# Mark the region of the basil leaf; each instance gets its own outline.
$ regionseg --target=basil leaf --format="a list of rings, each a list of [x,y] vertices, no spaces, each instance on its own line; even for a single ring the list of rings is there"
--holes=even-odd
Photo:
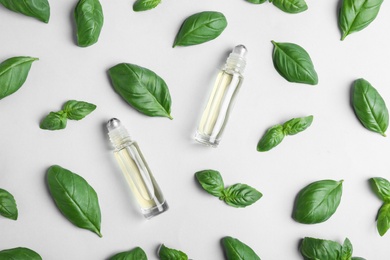
[[[377,229],[380,235],[381,236],[385,235],[385,234],[388,230],[390,227],[390,204],[389,202],[385,202],[381,207],[378,213],[377,224]]]
[[[293,217],[297,222],[307,224],[312,224],[324,222],[328,219],[334,214],[338,207],[341,199],[342,193],[342,181],[326,180],[321,180],[310,184],[301,190],[297,196],[296,201],[295,208],[293,213]]]
[[[17,91],[23,85],[26,80],[31,67],[32,62],[38,60],[38,58],[26,57],[14,57],[3,61],[0,65],[0,99],[10,95]]]
[[[136,65],[125,63],[121,63],[109,69],[109,74],[115,91],[128,103],[134,108],[145,115],[152,116],[158,116],[172,118],[170,114],[171,110],[171,99],[169,90],[164,80],[152,71],[148,69]]]
[[[369,82],[362,78],[355,81],[353,86],[352,103],[355,112],[358,118],[363,125],[368,129],[375,132],[379,133],[384,136],[389,124],[389,115],[388,110],[384,101],[380,94],[377,91]]]
[[[101,214],[97,195],[94,189],[80,176],[72,172],[57,165],[49,167],[47,174],[47,181],[51,195],[62,214],[72,223],[78,227],[89,230],[96,233],[99,237],[103,237],[100,232]]]
[[[381,200],[386,202],[390,202],[390,182],[387,180],[383,178],[377,177],[370,179],[371,188]]]
[[[367,260],[365,258],[357,257],[352,257],[351,260]]]
[[[333,241],[327,240],[318,239],[309,237],[305,237],[302,242],[300,247],[300,251],[303,257],[307,260],[334,260],[341,259],[342,246],[338,243]]]
[[[227,26],[227,21],[224,15],[219,12],[208,11],[194,14],[187,18],[183,23],[176,37],[174,42],[173,47],[178,46],[187,46],[201,44],[212,40],[218,37],[224,30]]]
[[[65,103],[63,107],[63,111],[66,113],[66,117],[69,119],[74,120],[80,120],[92,112],[96,109],[96,105],[82,101],[70,100]]]
[[[188,260],[188,256],[184,253],[181,251],[169,248],[162,244],[159,249],[158,252],[158,253],[160,260]]]
[[[104,19],[102,7],[99,0],[80,0],[76,6],[74,13],[77,31],[77,42],[78,46],[82,47],[86,47],[95,44],[98,40],[101,30],[103,26]]]
[[[250,205],[254,203],[262,197],[262,193],[261,193],[255,189],[245,184],[242,184],[238,183],[240,184],[235,184],[229,187],[223,191],[223,196],[221,197],[228,205],[239,208],[240,207],[245,207]]]
[[[248,246],[239,240],[228,236],[229,237],[224,237],[222,240],[222,244],[226,257],[227,260],[260,260],[260,257]]]
[[[147,260],[147,256],[143,249],[139,247],[137,247],[129,251],[119,253],[108,259],[111,260]]]
[[[0,215],[13,220],[17,220],[18,214],[18,212],[16,202],[12,194],[7,191],[3,189],[0,189]]]
[[[27,248],[19,247],[18,248],[14,248],[0,251],[0,259],[3,260],[42,260],[41,256],[39,254],[32,250]]]
[[[296,44],[290,43],[280,43],[272,41],[274,46],[273,55],[273,63],[275,68],[281,76],[285,78],[289,82],[301,83],[313,85],[318,85],[318,76],[315,70],[311,59],[308,53],[300,46]]]
[[[280,144],[284,138],[285,135],[283,129],[284,129],[282,125],[275,125],[267,130],[265,134],[263,136],[259,141],[257,145],[257,151],[262,152],[268,151]]]
[[[305,130],[306,129],[310,126],[313,120],[313,116],[306,116],[308,117],[294,118],[288,121],[283,124],[283,130],[286,136],[287,135],[294,135]]]
[[[339,14],[339,26],[342,32],[342,36],[341,40],[343,40],[350,34],[361,30],[365,28],[376,18],[382,4],[384,0],[341,0],[341,6]]]
[[[0,0],[0,4],[1,4],[8,9],[15,12],[20,13],[27,16],[35,18],[43,22],[47,23],[49,22],[50,14],[50,9],[49,2],[46,0]]]
[[[57,112],[51,112],[44,118],[40,124],[40,128],[46,130],[60,130],[66,128],[67,122],[66,114],[61,111]]]
[[[212,195],[217,197],[221,197],[223,194],[224,187],[224,183],[222,177],[218,171],[212,170],[202,170],[204,171],[199,171],[195,173],[195,176],[197,180],[205,191],[206,191]]]
[[[307,10],[309,8],[304,0],[268,0],[271,2],[278,8],[283,11],[287,13],[291,13],[293,14],[302,12]]]
[[[353,251],[353,247],[349,239],[347,238],[346,238],[342,246],[341,256],[341,260],[351,260]]]
[[[261,4],[267,1],[268,0],[246,0],[246,1],[251,3],[254,4]]]
[[[161,3],[161,0],[138,0],[134,3],[133,7],[133,10],[138,12],[139,11],[144,11],[149,10],[154,8]]]

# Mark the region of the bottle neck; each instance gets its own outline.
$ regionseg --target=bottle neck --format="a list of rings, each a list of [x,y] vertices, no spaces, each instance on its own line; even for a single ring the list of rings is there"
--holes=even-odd
[[[109,138],[113,146],[114,146],[115,150],[119,150],[123,148],[124,146],[129,145],[134,142],[131,138],[126,129],[122,126],[116,128],[111,130],[108,132]]]
[[[245,70],[246,62],[245,58],[236,53],[232,52],[234,53],[230,53],[229,57],[227,58],[225,66],[224,65],[224,70],[237,72],[238,73],[242,74],[244,71]]]

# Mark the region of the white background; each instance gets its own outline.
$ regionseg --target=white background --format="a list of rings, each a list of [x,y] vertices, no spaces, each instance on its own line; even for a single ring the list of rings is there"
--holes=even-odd
[[[16,56],[32,56],[41,59],[33,63],[27,82],[18,92],[0,101],[0,187],[12,193],[17,201],[19,216],[17,222],[0,217],[0,250],[23,246],[37,251],[44,259],[67,260],[107,259],[114,254],[140,245],[151,259],[157,259],[156,250],[160,243],[186,252],[192,260],[216,260],[224,259],[220,241],[223,236],[233,236],[252,247],[263,260],[303,259],[298,250],[299,239],[309,236],[342,242],[347,236],[353,242],[355,255],[371,260],[389,259],[390,233],[381,238],[376,229],[375,217],[382,202],[369,190],[368,178],[379,176],[390,179],[389,161],[390,140],[365,129],[355,116],[350,104],[350,89],[354,80],[363,77],[369,81],[390,105],[390,35],[390,5],[385,1],[376,20],[363,31],[353,34],[341,41],[337,21],[338,0],[315,1],[307,0],[308,10],[299,14],[286,14],[269,3],[254,5],[241,0],[166,0],[154,10],[138,13],[133,12],[131,0],[101,0],[105,18],[104,26],[98,43],[88,48],[79,48],[74,42],[73,11],[77,1],[51,1],[51,21],[47,24],[0,7],[0,61]],[[111,117],[119,118],[138,142],[170,206],[169,211],[148,221],[143,218],[134,202],[112,154],[104,126]],[[218,69],[226,58],[227,53],[237,44],[245,44],[249,50],[245,80],[221,143],[216,150],[193,143],[192,139],[199,117]],[[76,228],[59,212],[50,196],[45,182],[46,170],[55,163],[83,176],[98,193],[102,216],[102,238],[89,231]],[[135,111],[114,92],[107,75],[107,69],[121,62],[133,63],[153,70],[167,82],[172,96],[172,121],[166,118],[150,118]],[[344,180],[341,204],[335,214],[325,223],[310,225],[299,224],[291,218],[294,199],[299,190],[311,182],[324,179]],[[278,74],[272,65],[272,41],[296,43],[305,48],[311,56],[319,77],[318,86],[289,83]],[[202,190],[194,179],[194,172],[209,168],[220,171],[226,184],[246,183],[260,190],[264,196],[256,203],[244,209],[231,208]],[[224,13],[229,25],[218,39],[196,46],[171,48],[175,36],[185,18],[197,12],[213,10]],[[313,125],[303,133],[285,139],[277,148],[265,153],[256,152],[257,142],[269,126],[294,118],[314,114]],[[98,105],[94,112],[79,122],[69,121],[65,130],[51,132],[39,129],[39,122],[51,111],[57,111],[69,99],[83,100]]]

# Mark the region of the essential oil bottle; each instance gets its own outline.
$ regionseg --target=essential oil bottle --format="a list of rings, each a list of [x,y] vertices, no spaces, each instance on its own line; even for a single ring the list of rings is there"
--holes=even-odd
[[[114,154],[119,165],[125,177],[128,184],[138,203],[145,218],[149,219],[150,218],[164,212],[168,209],[168,205],[143,156],[136,142],[132,140],[125,128],[118,119],[113,118],[108,121],[107,126],[109,138],[115,149]]]
[[[202,115],[195,137],[195,140],[203,144],[214,147],[217,147],[219,143],[233,106],[236,97],[244,78],[242,74],[245,68],[246,62],[246,56],[247,50],[244,45],[237,45],[233,50],[227,59],[223,68],[219,73],[214,84],[212,91]]]

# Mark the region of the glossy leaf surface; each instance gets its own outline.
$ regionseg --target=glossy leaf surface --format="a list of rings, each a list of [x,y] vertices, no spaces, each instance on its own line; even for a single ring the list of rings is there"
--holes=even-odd
[[[149,10],[154,8],[161,3],[161,0],[138,0],[134,3],[133,8],[133,10],[138,12],[140,11],[144,11]]]
[[[302,242],[300,249],[301,254],[305,257],[306,260],[336,260],[341,259],[342,251],[342,246],[338,243],[333,241],[327,240],[318,239],[309,237],[305,237]]]
[[[15,12],[20,13],[27,16],[35,18],[43,22],[47,23],[49,22],[50,14],[50,6],[48,0],[0,0],[0,3],[8,9]]]
[[[346,238],[342,246],[341,255],[341,260],[351,260],[353,251],[353,247],[349,239],[347,238]]]
[[[370,181],[371,187],[376,194],[381,200],[386,202],[390,202],[390,182],[387,180],[383,178],[379,177],[374,177],[376,178],[371,178]]]
[[[4,217],[14,220],[16,220],[18,216],[18,212],[16,202],[12,194],[7,191],[3,189],[0,189],[0,215],[2,215]]]
[[[204,171],[199,171],[195,173],[195,176],[197,180],[200,184],[204,190],[211,194],[211,195],[219,197],[223,195],[224,185],[224,183],[222,177],[218,171],[212,170],[202,170]]]
[[[239,208],[245,207],[251,205],[257,201],[263,196],[260,192],[253,188],[248,185],[238,183],[240,184],[235,184],[231,186],[230,186],[223,191],[223,196],[222,198],[228,205]]]
[[[0,251],[0,260],[42,260],[41,256],[39,254],[32,250],[27,248],[19,247],[18,248],[14,248]]]
[[[286,136],[287,135],[294,135],[307,129],[311,124],[313,120],[313,116],[308,116],[306,117],[294,118],[288,121],[283,124],[283,130]]]
[[[261,4],[267,1],[268,0],[246,0],[246,1],[251,3],[254,4]]]
[[[65,114],[61,111],[59,112],[51,112],[42,120],[40,124],[40,128],[46,130],[60,130],[66,128],[67,122],[66,114]]]
[[[96,109],[96,105],[86,102],[82,101],[70,100],[64,104],[63,110],[66,114],[66,118],[73,120],[80,120],[92,112]]]
[[[228,236],[229,237],[224,237],[222,240],[222,244],[225,254],[227,260],[260,260],[260,258],[250,247],[239,240]]]
[[[259,141],[257,145],[257,151],[262,152],[268,151],[275,147],[281,143],[285,136],[282,125],[275,125],[267,130],[266,132]]]
[[[146,260],[148,259],[146,254],[142,248],[138,247],[135,248],[129,251],[119,253],[108,259],[110,260]]]
[[[309,8],[304,0],[270,0],[276,7],[285,12],[288,13],[294,14],[302,12],[307,10]]]
[[[163,243],[160,248],[158,253],[159,257],[160,260],[188,260],[188,257],[184,252],[166,247]]]
[[[387,232],[390,227],[390,203],[388,202],[382,205],[379,211],[377,219],[377,229],[380,235],[383,236]]]

